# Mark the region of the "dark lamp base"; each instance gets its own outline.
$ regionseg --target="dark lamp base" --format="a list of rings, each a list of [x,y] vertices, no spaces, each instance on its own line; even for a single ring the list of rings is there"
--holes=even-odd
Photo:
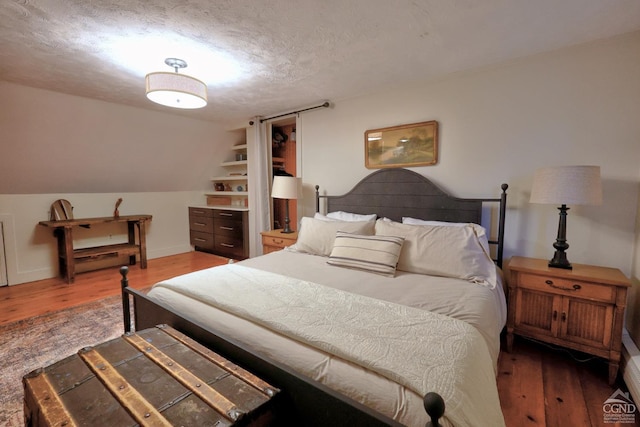
[[[571,263],[567,259],[566,251],[569,247],[566,238],[566,225],[567,211],[570,209],[564,204],[558,208],[559,212],[559,222],[557,238],[553,246],[556,250],[553,257],[549,262],[548,266],[553,268],[572,269]]]
[[[284,229],[280,232],[283,234],[288,234],[296,232],[294,231],[296,230],[287,229],[289,230],[285,229]]]
[[[550,260],[548,264],[548,266],[553,268],[572,269],[572,265],[570,263],[554,262],[554,260]]]

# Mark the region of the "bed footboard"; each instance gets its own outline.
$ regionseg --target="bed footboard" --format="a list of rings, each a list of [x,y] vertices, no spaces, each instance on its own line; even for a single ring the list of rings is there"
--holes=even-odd
[[[285,406],[292,409],[286,417],[287,425],[296,426],[390,426],[401,426],[401,424],[317,382],[299,374],[280,362],[256,354],[253,350],[223,334],[209,330],[186,316],[180,315],[160,303],[151,300],[144,294],[128,286],[128,266],[123,266],[120,270],[124,329],[125,333],[132,331],[131,312],[131,301],[133,301],[134,329],[141,330],[161,324],[166,324],[187,335],[224,357],[239,365],[283,391],[286,400]],[[425,427],[439,427],[438,421],[444,413],[445,405],[440,395],[432,392],[426,394],[423,401],[425,409],[431,420]]]

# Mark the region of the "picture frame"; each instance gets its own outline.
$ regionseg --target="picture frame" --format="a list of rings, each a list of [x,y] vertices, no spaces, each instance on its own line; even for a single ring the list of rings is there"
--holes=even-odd
[[[427,121],[423,122],[369,130],[364,132],[365,154],[365,166],[369,169],[411,167],[435,165],[438,160],[438,121]]]

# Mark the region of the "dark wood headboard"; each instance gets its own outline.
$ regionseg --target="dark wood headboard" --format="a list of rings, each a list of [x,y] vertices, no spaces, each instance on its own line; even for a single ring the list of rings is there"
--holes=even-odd
[[[463,199],[452,196],[442,190],[427,178],[415,172],[405,169],[381,169],[365,177],[346,194],[339,196],[320,195],[318,186],[316,184],[316,212],[320,212],[320,200],[324,198],[326,212],[343,211],[361,214],[376,213],[379,218],[386,217],[401,223],[403,217],[452,222],[466,222],[482,224],[483,206],[488,203],[499,203],[499,215],[497,227],[497,238],[489,240],[489,244],[496,245],[495,260],[498,266],[502,268],[507,184],[502,184],[501,198]],[[487,230],[491,237],[492,230]]]

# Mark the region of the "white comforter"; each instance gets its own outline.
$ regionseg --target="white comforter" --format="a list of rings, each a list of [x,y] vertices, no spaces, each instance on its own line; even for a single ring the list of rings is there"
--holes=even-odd
[[[231,265],[182,276],[156,285],[150,295],[196,318],[253,346],[267,356],[283,361],[298,370],[408,425],[424,425],[426,416],[421,406],[421,396],[428,391],[438,391],[448,404],[445,418],[457,425],[476,425],[499,426],[504,424],[498,400],[493,367],[495,363],[487,346],[486,335],[493,335],[487,331],[481,334],[469,324],[421,310],[381,301],[342,292],[332,292],[313,283],[303,282],[253,269]],[[293,265],[304,270],[307,276],[315,270],[326,280],[331,277],[341,282],[352,282],[354,273],[361,276],[357,287],[377,288],[380,277],[371,274],[327,266],[322,257],[281,252],[247,261],[245,265],[266,264],[288,269]],[[420,286],[412,282],[416,275],[400,275],[396,278],[381,280],[388,286],[399,286],[403,299],[413,286],[438,288],[442,286],[422,282]],[[444,279],[446,289],[460,285],[466,291],[466,283],[449,282]],[[488,289],[470,283],[469,293],[473,294],[476,288]],[[467,316],[474,310],[458,310],[458,315]],[[399,324],[396,319],[408,316],[408,323]],[[451,306],[452,301],[437,303]],[[346,305],[349,310],[335,310]],[[459,289],[456,300],[462,300]],[[244,305],[242,309],[232,308],[240,304]]]

